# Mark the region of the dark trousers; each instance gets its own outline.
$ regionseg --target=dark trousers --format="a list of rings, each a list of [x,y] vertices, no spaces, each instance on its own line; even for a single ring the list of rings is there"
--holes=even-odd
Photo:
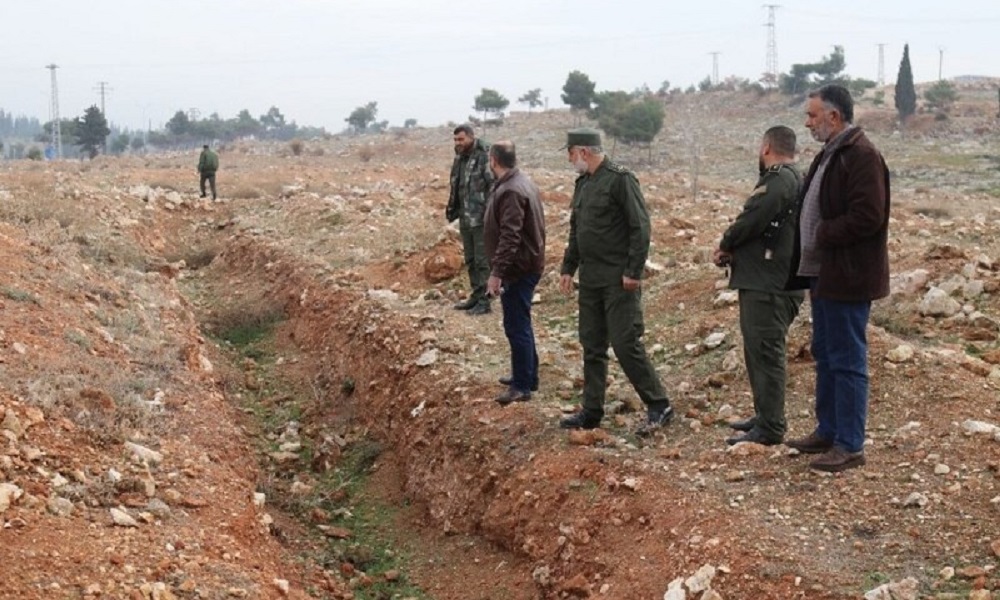
[[[206,181],[210,182],[210,187],[213,199],[217,199],[216,186],[216,176],[214,172],[210,173],[204,172],[200,174],[200,186],[201,196],[205,198],[206,192]]]
[[[868,402],[868,373],[866,327],[870,312],[871,302],[840,302],[818,298],[811,298],[813,325],[812,351],[816,366],[816,397],[817,433],[823,438],[833,440],[834,444],[850,452],[862,451],[864,443]]]
[[[470,227],[463,224],[460,228],[463,242],[464,262],[469,274],[471,291],[470,299],[474,299],[481,303],[489,303],[489,299],[486,293],[487,282],[489,277],[489,266],[485,251],[482,225]]]
[[[503,311],[503,327],[511,349],[511,364],[512,382],[511,387],[518,391],[528,392],[538,383],[538,360],[531,318],[531,303],[535,288],[540,278],[539,274],[529,274],[511,282],[504,282],[503,292],[500,298]]]
[[[740,324],[743,340],[744,356],[753,397],[757,426],[767,437],[781,440],[787,431],[785,411],[786,363],[786,336],[790,325],[798,313],[803,299],[802,295],[777,294],[751,290],[739,290]]]
[[[585,412],[602,416],[607,382],[609,344],[614,349],[615,355],[625,374],[640,398],[651,409],[660,409],[669,405],[667,394],[646,352],[641,339],[644,333],[644,327],[641,303],[641,291],[627,292],[619,285],[600,287],[580,287],[578,299],[579,305],[579,336],[584,354],[584,385],[582,405]]]

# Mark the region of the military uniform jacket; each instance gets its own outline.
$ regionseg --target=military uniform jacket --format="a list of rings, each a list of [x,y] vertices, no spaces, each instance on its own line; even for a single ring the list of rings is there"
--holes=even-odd
[[[637,178],[631,171],[605,158],[593,174],[585,173],[576,180],[571,212],[569,237],[560,273],[572,275],[579,269],[580,286],[597,287],[621,284],[623,275],[636,280],[641,279],[648,254],[650,238],[650,222],[642,192]]]
[[[217,154],[211,150],[203,150],[199,156],[198,171],[201,173],[208,175],[213,174],[218,170],[219,162]]]
[[[450,177],[450,195],[445,217],[450,221],[460,218],[460,227],[477,227],[483,225],[483,216],[487,200],[493,184],[494,178],[490,169],[488,155],[489,145],[477,137],[469,155],[457,154],[453,162]]]
[[[798,200],[801,184],[801,176],[792,165],[773,165],[762,173],[754,189],[734,223],[725,232],[720,243],[720,249],[732,254],[730,287],[734,289],[751,290],[772,293],[802,293],[783,291],[789,276],[794,249],[797,219]],[[780,227],[773,224],[780,220]]]

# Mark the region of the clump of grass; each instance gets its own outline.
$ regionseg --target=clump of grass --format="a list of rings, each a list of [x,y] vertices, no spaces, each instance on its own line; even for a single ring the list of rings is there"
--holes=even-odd
[[[947,219],[952,217],[951,212],[947,209],[940,207],[932,207],[925,206],[914,209],[915,214],[926,216],[935,219]]]
[[[9,287],[2,288],[4,296],[13,301],[20,302],[29,302],[38,305],[40,305],[38,298],[31,293],[17,288]]]
[[[302,155],[305,146],[301,139],[294,139],[289,143],[289,147],[293,155],[297,157]]]
[[[360,148],[358,152],[358,156],[361,161],[366,163],[370,161],[375,155],[375,149],[371,146],[366,145]]]

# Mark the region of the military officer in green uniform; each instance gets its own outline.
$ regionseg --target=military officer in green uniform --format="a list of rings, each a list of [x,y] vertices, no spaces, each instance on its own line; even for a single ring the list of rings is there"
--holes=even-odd
[[[731,267],[730,288],[739,290],[740,324],[744,347],[744,355],[754,403],[755,416],[730,424],[733,428],[746,433],[729,438],[727,443],[750,442],[772,445],[781,443],[785,434],[786,334],[798,312],[804,296],[802,290],[786,291],[795,240],[796,211],[801,182],[800,175],[793,166],[796,142],[795,132],[784,125],[766,130],[759,148],[760,178],[738,217],[725,232],[714,254],[715,265]]]
[[[626,376],[647,408],[646,418],[635,433],[646,436],[670,421],[673,411],[664,388],[646,352],[641,339],[644,332],[641,298],[641,282],[650,242],[650,221],[638,180],[633,173],[604,157],[599,131],[583,128],[569,131],[567,141],[568,159],[580,175],[575,183],[568,241],[561,268],[560,289],[567,294],[573,293],[573,275],[579,271],[579,337],[584,353],[584,385],[581,411],[560,421],[560,426],[569,429],[592,429],[598,427],[603,417],[610,344]]]
[[[471,292],[467,300],[454,305],[454,309],[466,311],[472,315],[482,315],[490,312],[490,298],[487,293],[487,283],[490,271],[484,245],[483,228],[486,203],[494,181],[493,175],[489,167],[488,146],[483,140],[476,138],[473,128],[467,123],[454,128],[453,135],[455,154],[450,175],[450,194],[445,216],[449,222],[458,219],[463,242],[464,260],[470,278]]]

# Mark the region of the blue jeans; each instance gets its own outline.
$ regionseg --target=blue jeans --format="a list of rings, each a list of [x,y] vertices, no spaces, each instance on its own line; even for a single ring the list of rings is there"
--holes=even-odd
[[[503,292],[500,298],[503,311],[503,321],[504,331],[511,349],[511,364],[512,382],[511,387],[518,391],[527,393],[538,384],[538,360],[531,320],[531,303],[535,288],[540,278],[540,274],[528,274],[514,281],[505,281]]]
[[[811,296],[813,327],[812,351],[816,365],[816,396],[817,434],[849,452],[860,452],[864,445],[868,400],[868,374],[866,328],[870,312],[871,302],[839,302]]]

